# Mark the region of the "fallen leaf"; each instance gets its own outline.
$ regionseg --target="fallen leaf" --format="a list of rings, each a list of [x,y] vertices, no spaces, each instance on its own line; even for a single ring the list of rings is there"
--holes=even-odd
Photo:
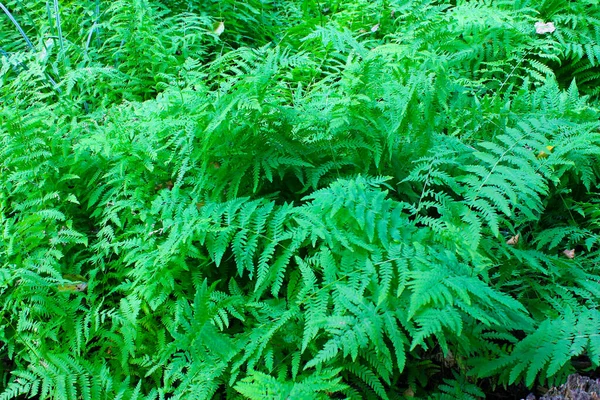
[[[224,22],[220,21],[220,22],[213,24],[213,33],[219,36],[224,32],[225,28]]]
[[[506,244],[509,245],[514,245],[518,244],[520,238],[520,234],[517,234],[506,241]]]
[[[539,159],[548,157],[549,153],[551,153],[555,146],[546,146],[545,150],[540,151],[536,157]]]
[[[87,290],[88,284],[85,282],[81,282],[76,285],[76,290],[80,292]]]
[[[536,33],[539,34],[551,33],[555,31],[556,29],[553,23],[551,22],[546,23],[540,22],[536,22],[535,25]]]
[[[572,259],[575,257],[575,249],[565,249],[563,252],[567,258]]]
[[[83,292],[87,289],[88,285],[86,282],[78,282],[78,283],[58,285],[57,290],[61,292]]]

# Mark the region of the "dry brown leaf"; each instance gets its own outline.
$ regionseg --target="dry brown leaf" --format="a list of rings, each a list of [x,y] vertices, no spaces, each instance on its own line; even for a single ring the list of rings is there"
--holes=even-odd
[[[520,238],[520,234],[517,234],[506,241],[506,244],[509,245],[514,245],[518,244]]]
[[[575,249],[565,249],[563,252],[563,253],[567,258],[572,259],[575,257]]]

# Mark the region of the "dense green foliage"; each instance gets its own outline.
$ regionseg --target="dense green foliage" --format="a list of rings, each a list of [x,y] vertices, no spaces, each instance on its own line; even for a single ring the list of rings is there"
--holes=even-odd
[[[597,0],[440,1],[428,0],[349,0],[71,1],[8,0],[0,3],[0,311],[1,399],[23,398],[60,399],[318,399],[481,398],[485,389],[522,382],[528,386],[560,382],[575,369],[574,356],[593,369],[600,367],[600,108],[600,9]],[[553,22],[556,31],[536,34],[535,22]]]

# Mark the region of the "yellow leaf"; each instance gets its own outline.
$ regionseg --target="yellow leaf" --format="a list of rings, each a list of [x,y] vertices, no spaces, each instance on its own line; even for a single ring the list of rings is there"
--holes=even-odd
[[[545,147],[546,151],[544,150],[540,151],[537,156],[538,159],[547,158],[549,153],[551,153],[555,146],[547,146]]]
[[[77,282],[75,283],[58,285],[57,290],[60,292],[82,292],[86,290],[88,285],[86,282]]]

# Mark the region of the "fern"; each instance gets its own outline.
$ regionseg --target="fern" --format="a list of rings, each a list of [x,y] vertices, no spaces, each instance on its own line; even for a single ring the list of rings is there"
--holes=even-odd
[[[0,268],[1,399],[28,397],[71,399],[254,398],[482,398],[484,388],[515,384],[557,384],[575,370],[572,357],[587,357],[591,368],[598,368],[598,178],[597,11],[592,2],[414,1],[229,1],[197,3],[188,1],[40,2],[13,0],[1,3],[0,38]],[[535,33],[535,22],[553,22],[555,32]]]
[[[593,366],[598,365],[599,360],[595,348],[597,340],[597,320],[598,316],[596,310],[583,310],[579,313],[575,314],[572,310],[566,309],[561,317],[556,319],[543,321],[538,328],[515,346],[510,355],[491,362],[486,361],[484,366],[478,359],[473,362],[476,366],[473,371],[481,376],[489,375],[491,371],[499,371],[499,368],[504,369],[500,376],[509,382],[514,382],[523,375],[527,385],[531,385],[539,373],[543,371],[542,379],[550,379],[557,373],[561,381],[573,370],[569,363],[571,358],[585,352],[589,354]]]

